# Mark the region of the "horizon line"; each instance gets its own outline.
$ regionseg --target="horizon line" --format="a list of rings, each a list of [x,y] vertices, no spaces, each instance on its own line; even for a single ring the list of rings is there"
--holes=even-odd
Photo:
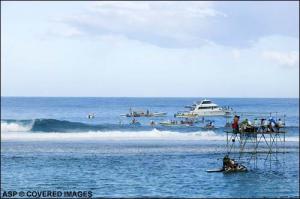
[[[12,97],[19,98],[251,98],[270,99],[299,99],[299,95],[298,97],[255,97],[257,96],[251,97],[245,97],[237,96],[231,97],[213,96],[215,97],[209,96],[183,96],[185,97],[181,96],[2,96],[1,94],[1,98],[4,97],[9,97],[14,98]]]

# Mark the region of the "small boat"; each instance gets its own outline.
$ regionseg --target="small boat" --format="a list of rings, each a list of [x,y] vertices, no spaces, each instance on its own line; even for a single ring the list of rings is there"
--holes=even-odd
[[[183,118],[193,118],[198,117],[198,115],[191,112],[180,111],[176,113],[175,112],[174,117]]]
[[[181,120],[179,123],[181,124],[179,125],[189,126],[193,126],[195,122],[195,120],[191,119],[185,118],[185,120]]]
[[[166,115],[168,113],[162,112],[155,112],[151,113],[148,109],[145,113],[145,111],[135,111],[137,110],[133,111],[130,107],[129,113],[125,114],[121,114],[121,116],[130,117],[162,117]]]
[[[169,121],[164,121],[159,123],[160,125],[165,126],[179,126],[178,122],[176,120],[173,120]]]
[[[165,112],[153,112],[155,113],[150,114],[150,118],[151,116],[154,117],[162,117],[167,115],[167,113]]]
[[[228,107],[220,107],[216,104],[214,103],[210,100],[205,99],[203,100],[199,102],[199,101],[195,103],[191,106],[184,106],[187,107],[191,110],[190,111],[180,112],[179,112],[174,115],[176,117],[195,117],[214,116],[228,116],[231,114],[232,110]]]
[[[172,120],[170,121],[169,119],[168,121],[164,121],[159,123],[160,125],[165,126],[193,126],[194,124],[195,123],[191,120],[184,120],[186,121],[182,120],[183,121]]]

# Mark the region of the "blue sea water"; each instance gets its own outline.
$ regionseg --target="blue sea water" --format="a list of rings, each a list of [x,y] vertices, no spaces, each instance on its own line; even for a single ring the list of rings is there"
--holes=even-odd
[[[271,111],[274,117],[285,119],[287,133],[284,153],[268,156],[265,152],[259,153],[256,162],[252,161],[250,154],[244,154],[244,159],[239,160],[249,168],[249,172],[228,174],[220,173],[207,173],[205,170],[222,167],[222,158],[226,153],[225,118],[213,118],[217,129],[211,130],[203,129],[204,123],[199,123],[194,126],[166,127],[158,125],[150,126],[150,120],[157,122],[174,119],[174,112],[185,110],[183,106],[191,104],[200,98],[77,98],[1,97],[1,192],[8,190],[26,191],[31,190],[72,190],[93,191],[93,196],[116,197],[141,197],[146,196],[157,197],[299,197],[299,99],[211,98],[214,102],[221,106],[230,106],[243,118],[268,117]],[[139,110],[144,110],[148,109],[152,112],[167,112],[167,117],[147,118],[136,118],[142,126],[135,126],[129,125],[131,118],[121,117],[120,115],[128,112],[130,107]],[[87,119],[87,113],[95,113],[95,119]],[[256,116],[247,115],[246,112],[256,113]]]

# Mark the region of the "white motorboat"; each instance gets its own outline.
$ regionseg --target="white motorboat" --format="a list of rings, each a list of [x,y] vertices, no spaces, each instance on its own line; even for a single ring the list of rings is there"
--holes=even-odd
[[[220,107],[216,104],[214,103],[210,100],[204,99],[203,101],[197,102],[191,106],[187,106],[185,107],[190,108],[190,111],[180,112],[179,111],[176,115],[175,113],[175,117],[195,117],[214,116],[228,116],[230,115],[232,111],[229,107],[225,108],[226,107]]]

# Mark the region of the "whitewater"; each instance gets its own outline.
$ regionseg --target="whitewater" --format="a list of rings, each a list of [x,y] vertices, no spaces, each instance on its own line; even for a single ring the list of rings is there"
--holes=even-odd
[[[61,129],[60,127],[67,123],[69,128],[63,129],[69,131],[65,132],[57,132],[49,131],[49,129],[55,128],[48,125],[45,131],[35,131],[34,129],[44,120],[38,119],[40,120],[30,120],[10,121],[12,120],[5,121],[1,121],[1,135],[2,141],[93,141],[97,141],[140,140],[176,140],[187,141],[189,140],[194,141],[198,140],[217,141],[226,141],[226,134],[219,131],[215,132],[214,130],[198,130],[183,132],[171,130],[160,130],[156,128],[148,128],[146,131],[142,128],[129,131],[129,127],[122,130],[115,130],[118,129],[122,129],[123,126],[113,125],[110,126],[110,130],[91,130],[98,128],[103,128],[103,126],[78,123],[74,123],[66,121],[44,119],[47,121],[56,121],[55,127]],[[299,138],[294,136],[286,137],[286,141],[299,141]],[[72,132],[72,124],[76,124],[76,132]],[[87,131],[81,131],[79,127],[83,127],[83,129],[87,129]],[[57,125],[58,123],[62,123],[61,125]],[[44,129],[38,128],[42,130]]]

